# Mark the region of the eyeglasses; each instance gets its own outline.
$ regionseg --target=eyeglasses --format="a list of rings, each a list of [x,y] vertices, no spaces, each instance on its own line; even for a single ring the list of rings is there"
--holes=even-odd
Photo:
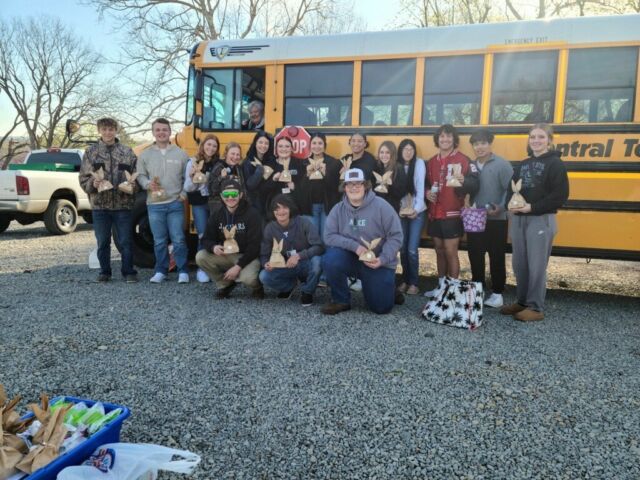
[[[349,182],[344,185],[348,188],[359,188],[364,186],[364,183],[362,182]]]
[[[240,193],[238,190],[226,190],[221,192],[221,196],[225,199],[230,199],[228,198],[234,199],[239,197]]]

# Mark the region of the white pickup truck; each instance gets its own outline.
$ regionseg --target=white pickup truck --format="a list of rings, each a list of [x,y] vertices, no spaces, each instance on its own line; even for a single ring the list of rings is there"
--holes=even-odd
[[[43,220],[49,233],[61,235],[73,232],[76,228],[79,213],[87,221],[91,221],[91,206],[87,195],[80,187],[78,174],[83,154],[83,150],[51,148],[46,150],[35,150],[29,153],[24,163],[11,165],[10,170],[0,171],[0,233],[6,230],[12,220],[24,225]]]

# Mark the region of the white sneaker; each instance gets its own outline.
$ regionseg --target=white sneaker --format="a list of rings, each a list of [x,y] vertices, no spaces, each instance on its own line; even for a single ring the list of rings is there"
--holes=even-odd
[[[211,282],[211,280],[206,272],[201,269],[198,269],[196,274],[197,280],[200,283],[206,283]]]
[[[432,298],[437,296],[441,290],[444,284],[444,278],[439,278],[438,282],[438,286],[434,289],[433,290],[425,291],[423,295],[425,297]]]
[[[167,276],[165,274],[158,272],[157,272],[150,278],[150,282],[153,283],[159,284],[164,282]]]
[[[360,279],[352,280],[349,286],[350,290],[357,292],[363,291],[362,290],[362,284]]]
[[[492,293],[491,296],[484,301],[484,305],[487,306],[495,308],[499,308],[503,306],[504,304],[503,298],[502,294]]]
[[[178,279],[178,283],[180,284],[184,284],[189,283],[190,280],[189,277],[188,273],[179,273]]]

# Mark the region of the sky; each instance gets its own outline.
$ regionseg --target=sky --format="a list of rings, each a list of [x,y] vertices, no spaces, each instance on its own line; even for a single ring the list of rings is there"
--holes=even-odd
[[[118,41],[121,38],[109,19],[100,19],[95,9],[81,4],[75,0],[0,0],[0,19],[5,20],[17,17],[37,16],[41,14],[45,14],[60,18],[64,23],[72,28],[76,34],[91,45],[98,52],[106,56],[115,56]],[[367,24],[367,30],[381,30],[388,27],[389,18],[393,16],[398,9],[399,0],[354,0],[356,14],[363,18]],[[10,103],[6,97],[0,93],[0,134],[6,132],[13,119]]]

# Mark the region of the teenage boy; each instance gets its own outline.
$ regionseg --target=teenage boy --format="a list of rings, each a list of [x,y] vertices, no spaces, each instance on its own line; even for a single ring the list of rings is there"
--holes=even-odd
[[[96,281],[105,283],[111,279],[112,273],[110,260],[112,227],[116,229],[117,239],[116,245],[122,255],[121,273],[127,283],[137,283],[137,274],[133,266],[132,243],[132,210],[135,198],[135,188],[132,195],[118,190],[118,185],[126,180],[125,171],[133,174],[136,168],[136,157],[131,148],[120,143],[116,136],[118,128],[116,120],[109,118],[102,118],[97,121],[97,127],[100,137],[97,143],[90,146],[85,150],[79,174],[79,181],[82,188],[89,196],[92,207],[93,227],[97,242],[100,271]],[[104,180],[109,181],[113,187],[107,190],[99,191],[101,182],[91,174],[100,170],[104,171]]]
[[[258,211],[252,207],[244,197],[242,185],[234,177],[222,181],[220,196],[222,200],[222,206],[211,213],[201,242],[203,249],[196,254],[196,263],[203,270],[216,282],[217,289],[216,298],[228,298],[238,282],[251,289],[253,298],[260,299],[264,298],[264,290],[258,279],[260,268],[259,256],[262,233],[262,220]],[[235,243],[238,251],[229,253],[225,248]]]
[[[345,172],[344,188],[345,194],[342,201],[333,207],[327,219],[324,232],[324,240],[327,250],[323,258],[323,269],[331,290],[332,302],[322,307],[322,313],[332,315],[351,309],[351,296],[347,279],[355,277],[361,280],[364,299],[370,310],[381,315],[390,312],[395,303],[401,303],[401,294],[395,291],[395,275],[398,253],[402,245],[403,235],[399,217],[387,201],[375,195],[371,188],[371,182],[365,180],[364,172],[359,169],[350,169]],[[366,261],[360,260],[360,256],[369,250],[364,246],[362,239],[369,242],[379,238],[380,242],[373,250],[376,258]]]
[[[480,233],[467,233],[467,241],[468,253],[472,271],[472,280],[485,285],[485,253],[489,254],[492,294],[484,301],[484,305],[495,308],[503,307],[503,293],[506,279],[505,256],[507,237],[506,197],[513,174],[513,169],[510,163],[501,157],[496,155],[492,151],[493,134],[487,130],[480,130],[473,133],[469,139],[476,156],[475,164],[479,172],[479,190],[471,201],[478,207],[486,207],[488,216],[485,231]]]
[[[150,278],[150,283],[162,283],[167,278],[169,266],[168,242],[170,238],[173,248],[173,252],[179,274],[177,283],[189,283],[187,258],[188,254],[184,230],[184,203],[188,195],[183,189],[185,168],[189,158],[183,150],[170,142],[171,128],[169,121],[163,118],[157,118],[152,124],[152,133],[156,141],[140,154],[137,171],[138,175],[137,180],[141,187],[147,191],[147,208],[150,227],[153,233],[155,260],[154,275]],[[164,190],[164,195],[160,196],[152,193]]]

